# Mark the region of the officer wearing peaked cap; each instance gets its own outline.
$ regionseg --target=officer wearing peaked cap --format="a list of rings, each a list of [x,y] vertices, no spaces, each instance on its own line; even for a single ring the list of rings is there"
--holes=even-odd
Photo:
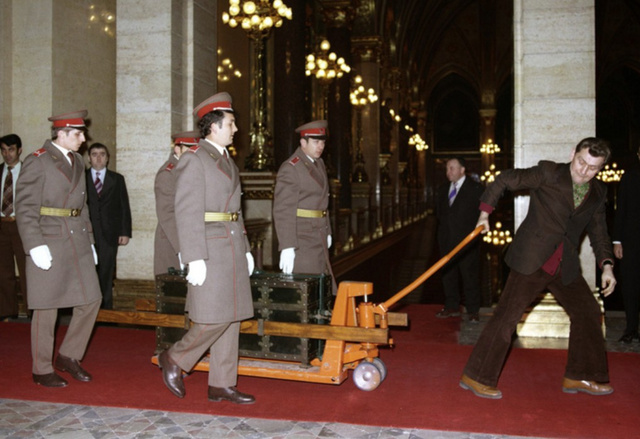
[[[154,186],[156,213],[158,221],[155,234],[154,245],[154,275],[166,274],[169,267],[182,268],[178,256],[179,251],[177,227],[174,208],[176,184],[176,167],[181,156],[187,149],[198,144],[200,137],[200,130],[181,132],[172,135],[172,150],[168,159],[160,168],[156,174]]]
[[[241,208],[241,188],[238,168],[229,157],[226,147],[233,143],[233,136],[237,130],[230,94],[222,92],[210,97],[195,108],[194,113],[198,118],[201,140],[182,155],[176,167],[175,217],[177,224],[189,224],[189,227],[177,227],[181,260],[189,266],[186,309],[193,324],[183,338],[158,356],[165,384],[174,395],[182,398],[185,393],[182,372],[191,370],[206,351],[210,351],[208,386],[208,399],[215,402],[224,400],[239,404],[250,404],[255,401],[254,397],[236,390],[240,321],[253,317],[253,305],[249,279],[254,263],[244,226]]]
[[[43,147],[25,159],[16,188],[17,197],[20,201],[16,207],[17,222],[25,250],[28,254],[26,272],[29,295],[29,308],[33,310],[32,323],[32,341],[33,379],[36,384],[49,387],[64,387],[69,383],[53,370],[68,372],[74,379],[85,382],[93,378],[80,365],[91,335],[101,301],[101,293],[95,266],[97,262],[93,235],[86,202],[86,185],[84,164],[81,155],[76,152],[85,140],[84,128],[87,111],[83,110],[49,117],[52,126],[52,140],[46,140]],[[74,308],[71,321],[54,364],[53,359],[55,327],[59,308]]]
[[[277,176],[274,195],[273,216],[275,228],[279,242],[280,258],[279,265],[283,272],[288,274],[293,273],[332,274],[328,250],[331,245],[331,230],[328,212],[329,198],[329,184],[325,166],[321,157],[327,136],[327,120],[318,120],[304,124],[295,130],[300,136],[300,145],[291,157],[280,166]],[[335,280],[333,280],[333,292],[336,292]]]

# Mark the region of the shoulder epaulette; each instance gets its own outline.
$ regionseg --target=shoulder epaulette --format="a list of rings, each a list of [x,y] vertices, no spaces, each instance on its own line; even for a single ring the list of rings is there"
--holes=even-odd
[[[195,146],[191,146],[188,150],[188,151],[193,153],[197,152],[200,148],[200,146],[198,145],[193,145]]]
[[[175,165],[173,163],[169,163],[166,167],[165,170],[170,171],[174,169]]]
[[[45,148],[41,148],[37,150],[32,154],[37,157],[38,157],[48,152],[46,150]]]
[[[290,164],[295,166],[300,160],[301,159],[297,156],[295,157],[289,161]]]

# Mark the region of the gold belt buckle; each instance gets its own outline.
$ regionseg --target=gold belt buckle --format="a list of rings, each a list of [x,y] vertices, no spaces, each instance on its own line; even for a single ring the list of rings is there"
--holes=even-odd
[[[70,209],[70,211],[69,216],[74,217],[76,217],[80,215],[81,209]]]
[[[233,221],[237,221],[238,219],[238,213],[236,212],[234,212],[230,214],[230,220]]]

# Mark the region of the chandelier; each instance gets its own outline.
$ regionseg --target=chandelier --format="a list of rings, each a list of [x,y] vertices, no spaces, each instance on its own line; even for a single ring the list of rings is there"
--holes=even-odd
[[[498,145],[493,143],[492,139],[488,139],[487,143],[483,143],[480,149],[480,153],[492,155],[497,153],[501,151]]]
[[[245,1],[237,0],[229,0],[229,11],[222,14],[223,23],[227,24],[232,28],[239,26],[247,33],[249,37],[255,40],[263,39],[267,37],[273,27],[281,27],[284,19],[292,20],[292,10],[285,5],[282,0],[275,0],[271,2],[268,0]]]
[[[235,68],[230,58],[223,58],[222,57],[222,49],[218,48],[217,52],[219,58],[222,58],[220,62],[217,69],[217,75],[218,81],[223,82],[227,82],[235,77],[236,78],[242,77],[242,73],[239,69]]]
[[[410,146],[415,146],[416,150],[418,151],[422,151],[428,149],[429,147],[427,144],[421,137],[417,132],[410,137],[408,142]]]
[[[363,80],[361,76],[357,75],[354,79],[354,84],[356,88],[350,92],[350,100],[352,104],[357,107],[361,107],[370,103],[377,102],[378,98],[373,88],[365,89],[364,85],[362,84]]]
[[[484,235],[483,240],[485,242],[497,246],[503,246],[512,242],[512,238],[511,234],[509,230],[501,230],[502,226],[501,222],[496,222],[495,229],[488,232]]]
[[[496,171],[496,168],[494,164],[491,164],[488,170],[484,172],[484,174],[480,176],[482,182],[490,183],[494,181],[496,177],[500,174],[500,170]]]
[[[617,164],[612,162],[611,166],[605,165],[604,169],[599,172],[595,177],[606,183],[615,182],[619,182],[621,178],[625,171],[621,169],[617,169]]]
[[[267,113],[265,75],[263,62],[264,56],[264,42],[270,35],[271,29],[281,27],[284,19],[292,20],[292,10],[285,5],[282,0],[254,0],[229,0],[229,11],[222,14],[222,22],[233,28],[240,26],[252,41],[254,50],[254,61],[253,74],[254,78],[253,95],[253,126],[250,132],[250,145],[251,153],[246,159],[246,169],[253,171],[268,171],[273,169],[273,160],[271,136],[266,126],[266,111]]]
[[[345,61],[343,57],[339,57],[333,52],[329,52],[330,48],[330,42],[326,39],[321,42],[319,51],[315,54],[307,54],[306,61],[305,72],[306,76],[315,76],[322,84],[327,84],[336,78],[341,78],[345,73],[349,73],[351,69],[349,65]]]

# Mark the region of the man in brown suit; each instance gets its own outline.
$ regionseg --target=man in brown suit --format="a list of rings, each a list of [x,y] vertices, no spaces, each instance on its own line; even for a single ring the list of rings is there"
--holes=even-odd
[[[568,356],[562,387],[565,393],[582,392],[593,395],[606,395],[614,391],[607,383],[609,379],[604,339],[601,328],[601,311],[592,291],[580,272],[579,249],[581,239],[585,230],[588,235],[598,263],[602,269],[601,286],[603,295],[607,296],[613,292],[616,282],[613,272],[613,255],[605,218],[606,187],[602,182],[594,178],[608,160],[611,153],[606,141],[596,138],[586,138],[579,142],[571,154],[571,162],[565,165],[543,160],[535,167],[503,171],[482,195],[478,225],[483,225],[485,232],[489,230],[488,217],[505,190],[529,190],[530,202],[528,213],[521,225],[504,259],[511,269],[507,282],[491,319],[483,331],[465,367],[460,386],[481,397],[499,399],[503,394],[495,387],[509,350],[513,333],[526,308],[544,291],[550,291],[567,312],[571,320]]]
[[[37,384],[49,387],[64,387],[69,383],[53,370],[68,371],[74,379],[85,382],[93,378],[78,363],[83,358],[101,304],[101,293],[95,268],[97,260],[90,219],[86,203],[86,183],[82,156],[76,152],[85,140],[84,128],[87,110],[51,117],[47,120],[53,122],[52,139],[45,142],[43,147],[27,157],[24,162],[16,190],[17,194],[16,219],[25,250],[28,254],[26,270],[29,292],[29,308],[33,310],[31,334],[33,369],[33,380]],[[53,359],[55,327],[59,308],[73,308],[72,318],[54,364]]]
[[[179,259],[178,234],[174,208],[176,185],[176,166],[181,155],[189,148],[198,144],[200,135],[200,131],[191,131],[173,134],[173,140],[172,153],[169,158],[161,167],[156,174],[154,186],[156,211],[158,222],[155,233],[154,248],[154,271],[155,275],[167,274],[169,268],[182,269]]]
[[[227,400],[239,404],[250,404],[255,401],[254,396],[237,391],[238,350],[240,322],[253,316],[253,305],[249,278],[254,266],[241,210],[241,189],[238,168],[230,158],[226,147],[232,144],[234,134],[237,130],[229,93],[219,93],[202,102],[193,112],[199,119],[201,141],[182,155],[176,167],[175,215],[177,224],[185,225],[177,228],[181,260],[188,265],[186,309],[193,324],[185,336],[170,348],[159,355],[159,364],[162,369],[164,382],[171,392],[181,398],[185,393],[182,371],[190,371],[206,352],[210,351],[208,387],[208,400],[213,401]]]
[[[325,166],[321,157],[327,136],[327,121],[319,120],[302,125],[295,130],[300,136],[300,145],[291,157],[281,165],[277,175],[274,195],[273,214],[274,224],[279,243],[280,257],[279,267],[286,274],[297,273],[332,274],[328,249],[331,245],[331,230],[328,212],[329,196],[329,184]],[[335,281],[332,288],[336,292]]]

